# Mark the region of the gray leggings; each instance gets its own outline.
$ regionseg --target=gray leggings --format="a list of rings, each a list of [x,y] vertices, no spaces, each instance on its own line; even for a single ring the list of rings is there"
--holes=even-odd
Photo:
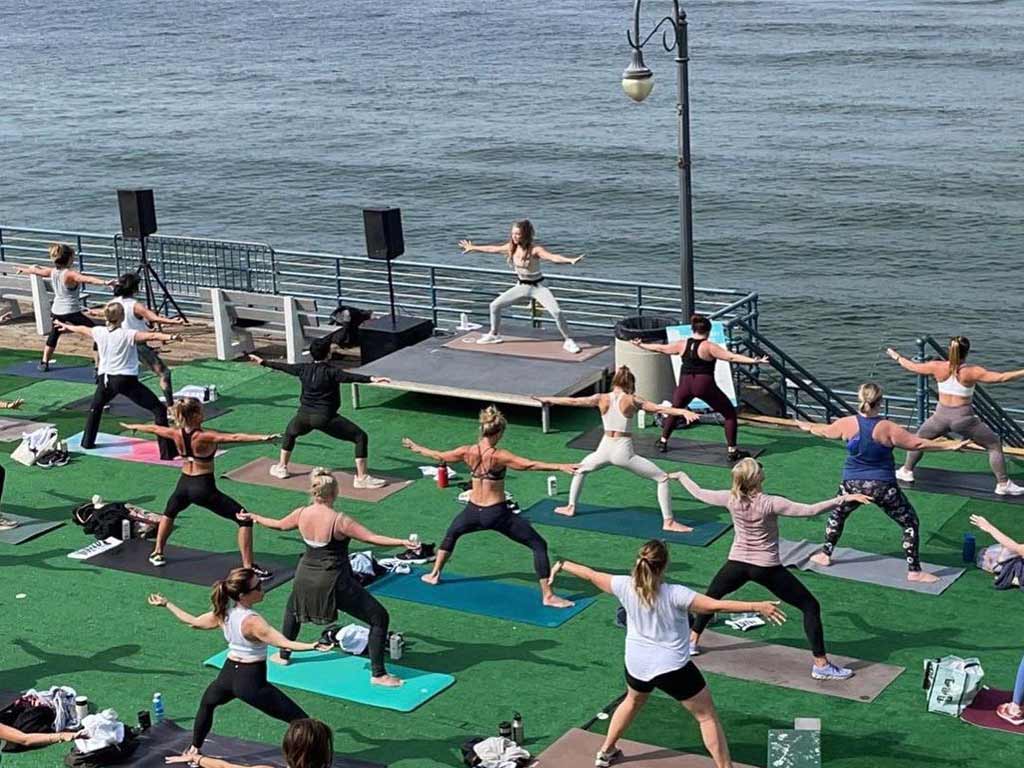
[[[918,437],[930,439],[954,433],[959,435],[963,438],[972,440],[987,450],[991,469],[999,484],[1009,480],[1000,438],[973,412],[971,405],[949,406],[940,403],[931,417],[923,423],[917,433]],[[921,451],[912,451],[907,454],[904,467],[912,470],[922,456]]]
[[[558,303],[550,289],[538,283],[527,283],[519,282],[504,292],[491,302],[490,308],[491,333],[496,335],[500,333],[501,314],[504,309],[526,299],[534,300],[548,311],[562,336],[567,339],[571,336],[561,314]]]

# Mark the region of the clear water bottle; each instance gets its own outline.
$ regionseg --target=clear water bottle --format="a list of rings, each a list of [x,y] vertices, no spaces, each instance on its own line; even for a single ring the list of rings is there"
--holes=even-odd
[[[121,540],[124,541],[131,539],[131,534],[132,530],[131,525],[131,521],[127,518],[123,518],[121,524]]]
[[[164,702],[161,693],[158,692],[153,695],[152,706],[154,718],[154,721],[158,723],[163,721],[165,714]]]

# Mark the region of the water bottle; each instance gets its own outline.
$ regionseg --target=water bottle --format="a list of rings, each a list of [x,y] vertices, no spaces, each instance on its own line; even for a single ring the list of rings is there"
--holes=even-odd
[[[975,561],[976,553],[976,541],[974,535],[971,533],[964,533],[962,555],[964,562],[972,563]]]
[[[131,521],[127,518],[123,518],[121,524],[121,541],[128,541],[131,537]]]
[[[104,504],[104,499],[98,494],[92,495],[91,501],[95,509],[100,509]]]
[[[165,713],[164,703],[161,693],[158,692],[153,695],[152,706],[155,723],[159,723],[163,721]]]
[[[547,494],[550,496],[555,496],[557,493],[557,476],[553,475],[547,476]]]
[[[517,712],[513,714],[512,724],[512,736],[511,738],[517,745],[522,746],[524,741],[524,726],[521,714]]]
[[[441,462],[437,469],[437,488],[443,489],[448,487],[448,470],[445,462]]]
[[[498,736],[502,738],[512,739],[512,724],[507,721],[502,721],[498,727]]]
[[[399,632],[390,633],[389,640],[389,655],[392,660],[400,660],[402,656],[404,647],[404,638]]]

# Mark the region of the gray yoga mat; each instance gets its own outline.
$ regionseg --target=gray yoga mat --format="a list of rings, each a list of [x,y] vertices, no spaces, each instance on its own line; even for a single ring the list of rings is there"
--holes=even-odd
[[[138,747],[130,758],[116,764],[128,768],[166,768],[165,757],[182,754],[191,744],[192,734],[190,730],[184,730],[168,719],[155,724],[140,735]],[[280,746],[209,734],[203,746],[203,755],[242,765],[264,765],[276,768],[288,768],[281,755]],[[382,764],[336,756],[330,768],[388,768]],[[282,735],[286,726],[281,724]]]
[[[593,768],[594,756],[603,744],[604,735],[573,727],[538,756],[537,768]],[[632,768],[714,768],[714,763],[708,756],[682,753],[669,749],[620,738],[617,747],[623,751],[623,758],[614,764]],[[748,765],[736,762],[736,768],[753,768]]]
[[[839,547],[834,550],[831,566],[823,567],[810,561],[810,556],[822,550],[819,542],[780,540],[780,557],[783,565],[811,571],[824,575],[888,587],[934,595],[941,594],[964,573],[964,569],[922,563],[922,569],[939,577],[939,581],[928,584],[907,581],[907,562],[902,558],[863,552],[854,549]]]
[[[0,442],[20,441],[24,433],[30,433],[42,427],[46,427],[53,426],[53,424],[44,422],[35,422],[22,419],[6,417],[0,417]]]
[[[907,489],[950,495],[955,495],[991,501],[999,501],[1024,505],[1024,496],[998,495],[993,492],[997,482],[991,473],[976,473],[952,471],[943,469],[923,468],[919,466],[914,469],[915,482],[909,483],[899,482],[900,486]]]
[[[230,570],[241,565],[239,552],[209,552],[170,545],[165,549],[166,565],[158,567],[148,563],[148,557],[154,548],[152,542],[144,539],[132,539],[115,548],[80,562],[86,565],[106,568],[207,587],[228,574]],[[294,568],[283,562],[260,558],[258,564],[273,571],[273,578],[262,583],[265,593],[291,580],[294,575]]]
[[[668,460],[729,468],[733,466],[727,456],[726,446],[722,444],[707,443],[673,437],[669,441],[669,450],[665,453],[659,452],[655,444],[660,436],[660,430],[652,428],[643,432],[634,433],[633,440],[635,452],[640,455],[652,460]],[[604,433],[603,427],[598,426],[574,438],[568,443],[568,447],[589,452],[596,450]],[[763,453],[763,449],[751,448],[744,448],[754,459]]]
[[[64,521],[47,521],[13,514],[5,513],[4,517],[15,520],[20,523],[18,527],[8,530],[0,531],[0,542],[13,545],[21,544],[62,526]]]
[[[746,636],[738,637],[707,630],[700,638],[701,653],[693,659],[700,670],[730,677],[856,701],[871,702],[906,669],[901,667],[831,654],[830,659],[835,665],[852,668],[855,672],[854,676],[846,680],[816,680],[811,677],[812,656],[808,649],[764,643]]]
[[[9,365],[0,370],[0,374],[20,376],[37,379],[53,379],[79,383],[95,384],[96,380],[95,368],[90,364],[75,366],[51,365],[49,371],[39,371],[37,360],[23,360]]]
[[[122,396],[117,396],[110,402],[104,412],[107,415],[118,418],[130,419],[134,421],[151,422],[154,414]],[[229,409],[219,407],[215,402],[203,403],[204,419],[208,420],[226,413]],[[92,396],[75,401],[65,407],[66,409],[77,412],[86,413],[90,410]],[[157,395],[162,400],[162,396]]]

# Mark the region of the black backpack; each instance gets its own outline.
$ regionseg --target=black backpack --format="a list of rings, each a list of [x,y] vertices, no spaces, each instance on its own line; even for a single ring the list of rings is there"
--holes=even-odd
[[[72,516],[74,522],[82,527],[85,533],[94,535],[98,539],[104,539],[108,537],[120,537],[122,530],[122,521],[130,518],[130,512],[124,503],[118,502],[105,503],[98,508],[91,502],[87,502],[73,509]]]

